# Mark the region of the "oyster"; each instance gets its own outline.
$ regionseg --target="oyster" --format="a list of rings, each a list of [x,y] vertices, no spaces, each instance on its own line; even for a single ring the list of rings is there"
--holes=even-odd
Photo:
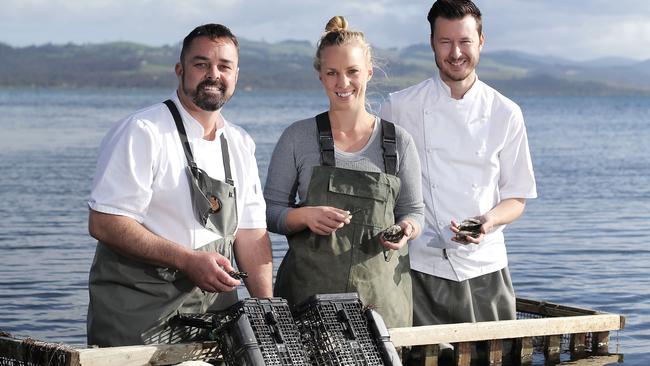
[[[233,278],[238,280],[243,279],[248,277],[248,273],[247,272],[239,271],[232,271],[227,273]]]
[[[481,233],[481,229],[482,223],[479,219],[473,218],[469,218],[462,221],[459,225],[459,231],[456,235],[456,238],[460,240],[465,240],[465,237],[468,236],[475,238],[479,237]]]
[[[384,230],[381,234],[384,240],[396,243],[400,241],[404,235],[404,233],[402,229],[399,225],[392,225]]]

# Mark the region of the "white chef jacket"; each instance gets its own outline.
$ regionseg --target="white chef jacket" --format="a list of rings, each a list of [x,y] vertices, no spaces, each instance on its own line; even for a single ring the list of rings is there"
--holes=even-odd
[[[402,126],[413,136],[422,163],[422,179],[425,208],[425,226],[422,233],[409,244],[411,269],[450,280],[461,281],[499,270],[507,266],[507,256],[503,233],[504,226],[494,228],[479,245],[471,244],[464,245],[451,241],[453,233],[450,229],[450,220],[458,221],[486,213],[503,200],[509,198],[536,198],[537,192],[522,112],[516,104],[478,79],[461,100],[452,99],[450,88],[436,76],[416,85],[390,95],[381,108],[381,117]]]
[[[204,228],[195,217],[191,199],[189,183],[186,172],[187,162],[172,115],[166,105],[159,103],[129,115],[110,129],[101,144],[88,206],[95,211],[129,217],[142,224],[153,233],[192,249],[196,249],[222,237]],[[251,137],[241,128],[226,121],[223,127],[217,131],[216,138],[212,141],[203,140],[204,128],[185,110],[174,92],[171,97],[180,112],[196,164],[213,178],[224,181],[225,177],[221,149],[220,135],[224,133],[228,142],[231,170],[236,191],[238,219],[238,228],[266,228],[265,206],[255,156],[255,144]]]

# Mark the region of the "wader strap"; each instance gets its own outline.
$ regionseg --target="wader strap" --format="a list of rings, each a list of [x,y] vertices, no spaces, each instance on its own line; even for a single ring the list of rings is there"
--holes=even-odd
[[[397,160],[396,139],[395,125],[391,122],[386,121],[382,119],[381,121],[382,129],[382,141],[383,155],[385,167],[385,173],[392,175],[396,175]]]
[[[187,134],[183,124],[183,122],[179,112],[175,104],[172,100],[169,99],[163,102],[169,109],[172,115],[178,131],[179,135],[188,164],[192,168],[197,168],[189,142],[187,138]],[[221,141],[222,155],[226,183],[233,185],[230,164],[227,141],[223,133],[220,138]],[[192,174],[195,174],[195,170],[191,168]]]
[[[321,165],[326,166],[335,166],[335,159],[334,144],[329,117],[327,111],[316,116],[317,127],[318,129],[321,160]],[[381,123],[383,157],[385,168],[385,173],[396,176],[397,160],[396,137],[395,126],[392,122],[385,121],[382,118]]]
[[[319,137],[319,141],[321,157],[321,165],[326,166],[335,166],[335,158],[334,143],[332,134],[330,121],[328,116],[328,112],[324,112],[316,116],[316,120],[318,129]]]

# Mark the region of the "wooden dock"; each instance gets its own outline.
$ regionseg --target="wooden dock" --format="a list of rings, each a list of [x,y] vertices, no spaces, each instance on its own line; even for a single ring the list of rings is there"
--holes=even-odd
[[[389,329],[391,340],[404,359],[409,349],[415,346],[422,346],[424,356],[417,361],[417,365],[438,366],[440,351],[439,344],[453,344],[453,364],[460,366],[470,366],[473,348],[480,347],[486,356],[484,364],[497,365],[504,363],[531,364],[534,351],[543,353],[546,365],[559,364],[561,354],[570,354],[571,365],[602,365],[618,362],[618,356],[608,354],[610,332],[624,329],[625,318],[620,315],[524,299],[517,299],[518,320],[469,323]],[[167,345],[154,345],[100,348],[73,348],[66,345],[42,342],[31,339],[20,340],[12,338],[7,334],[0,334],[0,366],[28,366],[37,365],[60,366],[114,366],[172,365],[190,360],[213,359],[219,355],[217,343],[209,342]],[[512,351],[506,354],[502,351],[504,343],[512,343]]]

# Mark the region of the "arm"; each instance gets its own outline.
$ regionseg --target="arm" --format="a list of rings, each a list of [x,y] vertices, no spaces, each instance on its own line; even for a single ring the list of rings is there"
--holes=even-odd
[[[452,237],[452,240],[461,243],[465,244],[469,243],[478,244],[482,241],[487,233],[491,232],[493,228],[497,226],[510,224],[519,218],[523,214],[525,207],[525,199],[521,198],[509,198],[500,202],[492,209],[483,215],[476,217],[482,222],[481,233],[477,238],[466,236],[464,241]],[[453,220],[451,222],[451,229],[454,233],[458,233],[458,223]]]
[[[245,284],[251,296],[259,298],[269,298],[273,296],[272,289],[272,270],[273,266],[271,244],[267,231],[264,229],[239,229],[236,234],[235,240],[234,251],[235,257],[239,268],[243,271],[248,273],[248,278],[244,280]]]
[[[409,240],[415,239],[419,234],[424,221],[424,208],[421,179],[421,167],[418,153],[412,138],[407,132],[398,127],[400,145],[398,146],[399,154],[399,168],[397,175],[402,183],[394,211],[397,224],[404,230],[405,235],[399,243],[388,242],[381,240],[385,248],[392,249],[399,249]],[[383,104],[382,111],[384,110],[384,106],[390,106],[390,104]]]
[[[138,259],[153,265],[176,268],[185,273],[201,289],[212,292],[224,292],[234,290],[240,282],[230,277],[227,272],[234,270],[228,259],[216,253],[195,251],[156,235],[133,219],[123,216],[102,213],[91,209],[89,215],[89,232],[91,236],[124,255]]]
[[[460,243],[480,243],[486,234],[492,231],[494,227],[509,224],[518,219],[524,212],[526,199],[537,197],[536,187],[523,116],[520,109],[516,106],[513,110],[508,123],[508,133],[505,137],[504,146],[499,155],[500,170],[499,175],[499,192],[502,200],[488,212],[478,217],[482,222],[481,233],[477,239],[466,236],[467,241],[451,239]],[[452,220],[450,229],[454,232],[458,232],[458,224]]]

